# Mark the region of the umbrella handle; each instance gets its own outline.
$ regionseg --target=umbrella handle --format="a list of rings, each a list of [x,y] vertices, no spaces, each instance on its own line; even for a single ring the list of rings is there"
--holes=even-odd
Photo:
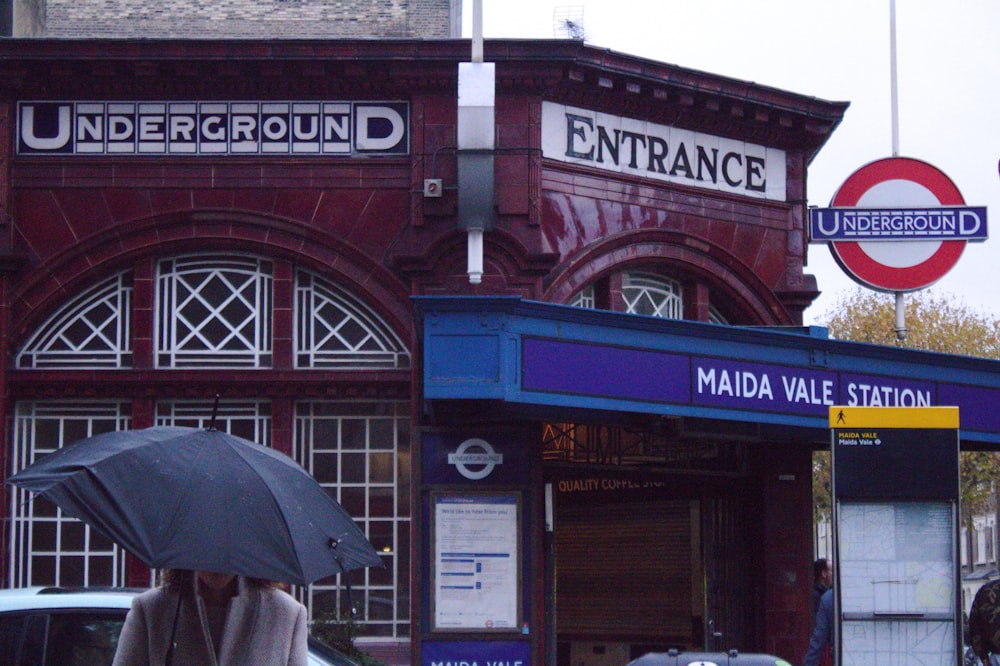
[[[177,598],[177,602],[175,606],[175,610],[170,637],[168,643],[168,647],[165,662],[165,666],[172,666],[172,662],[175,645],[175,637],[178,621],[182,595],[178,593]]]
[[[352,590],[349,575],[336,553],[336,549],[340,542],[338,539],[331,537],[329,543],[331,554],[344,576],[347,595],[352,621],[356,621],[357,615],[357,610],[353,601]]]

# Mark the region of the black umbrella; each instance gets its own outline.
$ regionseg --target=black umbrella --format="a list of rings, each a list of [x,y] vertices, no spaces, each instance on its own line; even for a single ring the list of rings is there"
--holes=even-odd
[[[350,516],[303,468],[282,453],[216,430],[163,426],[134,431],[111,432],[76,442],[47,456],[11,477],[8,482],[49,499],[66,513],[80,519],[111,538],[151,567],[215,571],[304,585],[324,577],[362,567],[381,565],[380,557]]]

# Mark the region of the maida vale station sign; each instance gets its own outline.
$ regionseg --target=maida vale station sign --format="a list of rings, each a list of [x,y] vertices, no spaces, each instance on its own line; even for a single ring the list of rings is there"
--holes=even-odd
[[[551,103],[544,102],[542,108],[542,148],[544,157],[560,161],[628,175],[762,199],[781,201],[786,200],[786,159],[784,151],[759,145],[659,124]]]
[[[37,156],[244,156],[319,155],[352,157],[366,155],[406,155],[409,151],[410,130],[409,109],[407,102],[307,101],[101,101],[41,102],[21,101],[17,110],[17,154]]]

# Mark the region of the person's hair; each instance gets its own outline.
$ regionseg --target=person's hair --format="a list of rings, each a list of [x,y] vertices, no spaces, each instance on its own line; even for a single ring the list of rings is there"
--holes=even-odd
[[[814,579],[819,579],[822,574],[829,568],[829,564],[827,558],[820,558],[815,561],[813,567]]]
[[[179,569],[164,569],[161,577],[163,587],[170,590],[184,590],[191,589],[194,579],[195,573],[193,570]],[[266,579],[258,578],[244,577],[250,589],[264,589],[276,587],[280,584]]]

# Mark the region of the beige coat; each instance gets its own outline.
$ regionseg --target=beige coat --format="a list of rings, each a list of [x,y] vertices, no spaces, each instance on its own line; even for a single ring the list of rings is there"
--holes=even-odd
[[[172,665],[180,666],[307,666],[308,640],[306,608],[286,593],[277,589],[253,589],[240,577],[239,592],[230,602],[218,660],[212,649],[208,622],[203,601],[195,595],[185,594],[177,618]],[[179,594],[158,588],[143,593],[135,598],[122,630],[113,664],[117,666],[164,666]]]

